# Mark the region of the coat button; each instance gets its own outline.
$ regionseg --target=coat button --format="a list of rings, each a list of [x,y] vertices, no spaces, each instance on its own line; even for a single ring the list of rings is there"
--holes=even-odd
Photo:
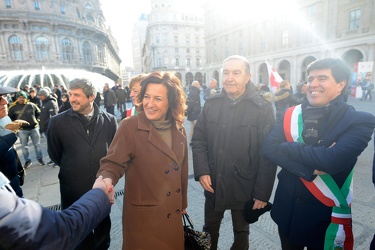
[[[179,166],[175,166],[174,169],[175,171],[179,170]]]
[[[177,193],[181,193],[179,192],[181,191],[179,187],[176,191]]]
[[[166,195],[169,196],[172,194],[169,192],[167,192]]]
[[[169,170],[167,170],[169,169],[165,170],[165,174],[169,174]]]
[[[167,218],[171,218],[171,214],[169,213],[167,216]]]
[[[177,211],[176,209],[176,214],[179,214],[180,212],[179,208]]]

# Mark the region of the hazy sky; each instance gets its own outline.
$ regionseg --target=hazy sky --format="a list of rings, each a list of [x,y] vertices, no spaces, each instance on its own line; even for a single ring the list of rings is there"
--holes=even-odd
[[[107,22],[107,25],[110,26],[112,33],[116,39],[120,50],[120,56],[122,60],[122,69],[126,66],[132,66],[132,53],[131,40],[133,25],[133,23],[137,21],[141,13],[149,13],[151,9],[151,0],[141,0],[131,1],[127,0],[123,1],[115,0],[101,0],[102,5],[102,9]]]

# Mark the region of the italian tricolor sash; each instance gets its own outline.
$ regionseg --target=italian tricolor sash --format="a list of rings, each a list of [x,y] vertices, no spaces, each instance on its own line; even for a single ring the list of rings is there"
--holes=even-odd
[[[311,183],[302,178],[300,178],[309,191],[320,201],[327,206],[332,207],[331,222],[326,232],[325,239],[324,250],[335,250],[339,249],[352,250],[354,243],[352,229],[351,206],[353,191],[353,170],[352,170],[341,189],[338,186],[330,174],[318,175]],[[303,127],[302,112],[301,104],[287,109],[284,118],[284,132],[287,142],[299,142],[304,143],[302,136]]]
[[[135,106],[133,106],[133,107],[127,110],[126,111],[126,117],[128,117],[138,114],[138,113]]]

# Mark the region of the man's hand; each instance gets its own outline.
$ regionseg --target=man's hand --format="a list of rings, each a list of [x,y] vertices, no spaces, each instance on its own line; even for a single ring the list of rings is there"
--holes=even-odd
[[[267,204],[267,202],[259,201],[261,200],[254,199],[254,204],[252,209],[254,210],[256,209],[260,209],[264,208]]]
[[[114,204],[114,191],[112,183],[112,180],[109,178],[105,178],[104,180],[102,176],[99,176],[96,180],[93,186],[93,190],[95,188],[99,188],[103,190],[108,197],[109,200],[111,204]],[[110,180],[110,185],[109,183]]]
[[[24,120],[16,120],[12,122],[6,125],[5,124],[5,129],[7,129],[13,131],[15,133],[17,133],[21,126],[22,128],[22,125],[29,125],[29,122],[28,122]]]
[[[314,170],[313,175],[322,175],[327,174],[325,172],[317,170]]]
[[[199,177],[199,181],[201,185],[204,189],[205,190],[209,192],[214,193],[214,191],[212,187],[211,179],[209,175],[203,175]]]

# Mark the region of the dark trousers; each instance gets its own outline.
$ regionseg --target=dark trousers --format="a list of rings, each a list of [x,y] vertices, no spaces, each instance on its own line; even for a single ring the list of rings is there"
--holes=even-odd
[[[244,210],[233,210],[232,208],[231,213],[234,236],[234,241],[231,248],[234,250],[249,249],[249,225],[245,219]],[[225,210],[223,211],[215,211],[214,202],[206,199],[205,204],[205,224],[203,227],[203,231],[208,232],[211,236],[211,249],[216,250],[218,245],[219,233],[221,222],[223,218]]]
[[[74,249],[79,250],[106,250],[109,248],[110,244],[110,237],[111,221],[109,215],[108,215],[79,245]]]
[[[111,114],[114,115],[114,106],[112,105],[107,107],[106,106],[106,111]]]
[[[301,245],[294,244],[290,242],[284,233],[279,230],[281,229],[278,229],[282,248],[282,250],[303,250],[305,246]],[[319,249],[308,247],[307,246],[307,250],[317,250]]]
[[[370,245],[370,250],[375,250],[375,233],[372,241]]]

